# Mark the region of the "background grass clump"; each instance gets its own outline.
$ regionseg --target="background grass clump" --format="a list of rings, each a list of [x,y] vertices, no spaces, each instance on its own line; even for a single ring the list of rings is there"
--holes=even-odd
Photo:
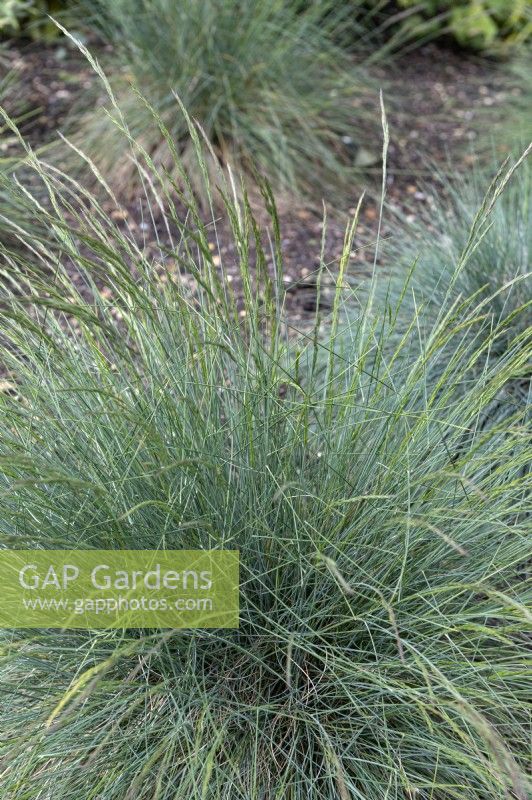
[[[92,2],[87,6],[86,26],[96,29],[113,50],[108,67],[113,88],[132,136],[143,144],[158,165],[171,168],[172,160],[166,140],[153,125],[151,113],[130,86],[135,85],[159,114],[177,148],[182,150],[184,160],[194,164],[175,94],[179,96],[193,117],[199,121],[213,145],[217,159],[241,173],[257,167],[278,190],[301,196],[311,190],[334,187],[338,195],[349,190],[361,134],[360,121],[369,118],[363,107],[367,102],[370,79],[361,67],[355,65],[335,39],[339,13],[330,9],[325,19],[319,3],[304,8],[297,2],[242,0],[232,3],[214,0],[197,3],[161,0],[118,0],[112,3]],[[112,180],[129,190],[139,179],[112,119],[91,109],[80,122],[83,147]]]
[[[26,179],[21,168],[24,152],[19,136],[10,119],[0,114],[0,241],[4,248],[4,256],[2,267],[5,271],[8,250],[19,246],[19,236],[22,229],[27,238],[31,222],[27,215],[27,209],[24,201],[20,202],[20,187],[16,187],[12,177],[16,173],[21,184],[26,184]],[[12,67],[7,56],[0,48],[0,109],[6,109],[19,123],[32,114],[21,97],[21,79]],[[37,236],[37,227],[33,227],[33,235]],[[29,251],[23,247],[27,258]]]
[[[225,210],[236,245],[243,296],[237,300],[207,240],[218,220],[204,222],[193,200],[187,200],[186,224],[145,153],[143,165],[152,202],[162,207],[173,243],[153,258],[77,183],[29,155],[37,176],[53,202],[48,206],[19,191],[21,204],[50,231],[52,246],[27,239],[31,259],[9,253],[11,283],[1,287],[1,355],[17,391],[0,395],[0,542],[3,547],[238,548],[242,562],[241,626],[234,631],[1,631],[0,754],[4,797],[190,800],[270,798],[489,800],[526,797],[531,713],[528,685],[531,589],[524,577],[531,548],[527,495],[530,486],[524,409],[480,428],[478,421],[502,387],[528,361],[531,339],[516,335],[494,366],[488,352],[506,325],[504,314],[465,352],[462,332],[482,327],[482,306],[446,304],[414,358],[403,358],[407,332],[389,352],[402,314],[376,306],[374,289],[359,318],[347,315],[353,299],[344,286],[357,220],[348,228],[330,319],[316,318],[314,333],[297,333],[285,322],[281,236],[270,192],[263,186],[275,266],[273,275],[266,269],[261,232],[246,202],[233,199],[227,185]],[[477,381],[464,380],[475,363],[481,366]],[[199,173],[206,171],[201,151],[197,152]],[[174,163],[184,185],[189,173]],[[42,267],[32,268],[36,250]]]
[[[526,337],[532,329],[532,279],[531,264],[532,242],[531,173],[529,156],[530,146],[520,159],[519,169],[511,168],[506,176],[504,192],[500,189],[504,168],[497,173],[490,186],[484,172],[474,172],[467,178],[448,180],[443,185],[444,200],[433,201],[423,215],[407,226],[407,237],[403,220],[398,220],[389,248],[389,259],[395,266],[385,291],[396,298],[405,292],[405,281],[408,287],[402,306],[405,322],[414,315],[429,330],[451,302],[457,306],[471,304],[482,313],[482,325],[466,331],[464,347],[477,347],[483,337],[491,342],[487,354],[490,364],[495,364],[520,337]],[[507,412],[530,403],[532,367],[530,362],[516,374],[505,390],[500,409]],[[470,374],[474,381],[486,366],[478,361]],[[413,275],[409,275],[413,261],[417,261]],[[498,335],[491,339],[494,329]]]

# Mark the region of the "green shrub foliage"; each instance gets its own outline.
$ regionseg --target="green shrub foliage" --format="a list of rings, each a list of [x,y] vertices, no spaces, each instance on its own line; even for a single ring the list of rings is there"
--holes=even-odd
[[[59,31],[52,21],[48,19],[48,15],[55,14],[62,11],[66,4],[66,0],[0,0],[0,35],[11,36],[22,34],[37,39],[47,39],[54,38]]]
[[[397,0],[400,6],[413,11],[412,15],[403,23],[405,31],[409,31],[412,36],[434,36],[443,33],[450,34],[460,46],[480,51],[490,51],[496,53],[505,53],[529,39],[532,33],[532,3],[528,0]]]

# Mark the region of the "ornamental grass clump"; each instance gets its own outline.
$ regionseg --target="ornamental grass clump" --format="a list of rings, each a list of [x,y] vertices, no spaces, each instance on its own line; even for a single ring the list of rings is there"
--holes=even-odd
[[[416,358],[402,358],[407,336],[388,349],[402,315],[368,308],[352,318],[352,291],[345,288],[357,219],[348,227],[330,318],[315,319],[314,330],[298,332],[284,317],[281,238],[271,193],[262,186],[271,221],[269,238],[261,232],[242,193],[219,180],[239,266],[240,290],[227,280],[223,254],[209,247],[221,223],[219,211],[204,221],[189,191],[177,208],[148,156],[136,149],[149,197],[168,224],[166,243],[155,256],[140,244],[81,186],[28,152],[28,159],[50,200],[48,205],[20,192],[20,201],[50,231],[50,243],[27,241],[30,256],[3,252],[0,355],[16,390],[0,394],[0,543],[8,548],[227,548],[241,551],[241,626],[234,630],[20,630],[0,632],[0,764],[3,798],[135,800],[319,798],[486,800],[527,797],[530,720],[530,583],[525,580],[531,552],[525,412],[479,427],[478,421],[502,387],[530,356],[530,337],[516,336],[493,367],[488,354],[506,320],[502,318],[465,353],[461,347],[462,332],[481,325],[475,309],[449,304],[434,322]],[[195,129],[197,172],[208,175]],[[463,378],[476,363],[482,365],[475,382]],[[266,242],[271,242],[273,269],[267,269]],[[437,363],[441,379],[431,381]]]
[[[186,2],[162,0],[116,1],[87,3],[85,22],[110,46],[110,57],[104,55],[111,83],[130,130],[161,167],[172,168],[173,160],[167,141],[153,125],[151,113],[135,90],[140,90],[162,118],[181,157],[188,162],[190,177],[201,185],[201,177],[193,173],[196,164],[175,95],[180,97],[192,116],[199,121],[213,145],[216,160],[229,165],[237,172],[261,171],[277,190],[302,197],[326,184],[338,193],[350,191],[358,146],[372,147],[367,141],[368,101],[371,108],[370,78],[336,41],[335,33],[345,15],[330,8],[325,20],[319,3],[302,8],[300,3],[256,0]],[[139,185],[139,176],[112,119],[85,97],[83,103],[90,108],[74,120],[74,129],[80,128],[79,142],[114,184],[126,192]],[[366,122],[366,133],[362,134],[361,121]]]
[[[515,164],[502,166],[490,183],[483,174],[472,174],[469,178],[444,182],[444,200],[432,201],[421,215],[405,229],[404,220],[398,216],[393,234],[388,243],[388,257],[393,266],[389,284],[383,283],[386,298],[406,295],[402,304],[403,326],[415,315],[422,329],[430,331],[436,318],[445,314],[449,304],[477,309],[480,324],[464,330],[463,347],[471,349],[478,347],[483,339],[489,343],[485,362],[473,361],[469,378],[475,381],[488,364],[493,367],[521,336],[525,341],[532,328],[532,208],[530,202],[532,183],[529,146]],[[532,368],[529,360],[522,371],[516,372],[501,394],[499,412],[505,413],[530,404]],[[438,369],[446,362],[443,358]],[[416,260],[415,270],[410,269]]]

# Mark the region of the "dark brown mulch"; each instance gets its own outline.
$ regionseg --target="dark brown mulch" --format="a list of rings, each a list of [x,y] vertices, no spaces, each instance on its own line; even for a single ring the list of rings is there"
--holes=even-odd
[[[73,105],[78,102],[83,92],[91,86],[93,79],[93,70],[78,51],[66,41],[59,40],[57,44],[47,45],[36,43],[23,43],[19,45],[6,45],[0,65],[0,75],[11,70],[16,74],[17,82],[12,93],[8,92],[7,98],[3,101],[11,115],[17,118],[22,117],[19,123],[20,130],[31,145],[37,147],[53,139],[57,129],[61,129]]]
[[[471,169],[478,157],[477,129],[480,119],[500,119],[509,94],[520,89],[511,85],[499,65],[431,44],[398,59],[388,66],[375,68],[375,75],[383,83],[391,137],[388,155],[387,202],[410,219],[423,214],[439,188],[434,169],[464,173]],[[57,128],[61,128],[70,110],[93,80],[91,69],[77,51],[64,39],[51,46],[13,46],[7,51],[8,61],[23,78],[23,97],[17,96],[17,112],[23,106],[32,112],[22,123],[22,130],[34,146],[49,140]],[[321,202],[314,210],[307,206],[282,208],[283,249],[285,262],[288,310],[294,321],[307,319],[315,310],[314,272],[318,264],[323,227]],[[363,205],[351,271],[363,275],[371,268],[378,222],[378,186],[381,167],[353,188],[351,209],[329,209],[326,239],[326,256],[332,272],[342,249],[345,221],[364,189],[369,189]],[[127,223],[145,241],[155,243],[156,234],[147,216],[141,217],[139,209],[142,204],[140,200],[127,205]],[[218,229],[222,260],[229,273],[237,273],[229,232],[221,225]],[[380,152],[382,143],[378,139],[368,145],[373,152]],[[384,246],[389,233],[385,223],[382,231]]]
[[[442,191],[439,175],[466,174],[481,160],[487,142],[478,134],[487,120],[494,124],[500,121],[511,93],[519,94],[519,87],[511,84],[506,71],[502,65],[431,44],[397,59],[394,63],[375,71],[382,80],[390,134],[387,169],[386,202],[409,221],[430,211],[430,204]],[[284,215],[284,251],[289,278],[302,283],[299,315],[304,317],[309,299],[307,274],[316,267],[322,232],[321,210],[313,214],[304,208]],[[365,187],[370,190],[362,208],[360,230],[351,270],[364,275],[372,268],[379,213],[379,199],[373,182],[367,181],[367,188],[362,184],[353,188],[353,204]],[[326,251],[332,264],[339,259],[342,249],[345,225],[345,214],[333,214],[329,219]],[[385,252],[388,229],[383,219],[381,253]],[[376,142],[373,148],[381,148],[381,142]],[[500,152],[501,160],[508,154]]]

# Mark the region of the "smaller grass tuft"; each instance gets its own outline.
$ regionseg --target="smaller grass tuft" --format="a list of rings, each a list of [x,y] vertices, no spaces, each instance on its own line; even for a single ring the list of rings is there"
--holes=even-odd
[[[383,282],[381,301],[395,303],[400,295],[405,296],[402,306],[405,328],[413,318],[425,333],[432,328],[434,320],[446,314],[449,305],[454,305],[466,317],[478,313],[478,325],[464,327],[463,347],[467,349],[486,344],[486,358],[472,366],[469,380],[478,380],[484,370],[493,367],[520,339],[525,341],[532,328],[532,276],[530,259],[532,251],[531,165],[529,147],[521,157],[502,166],[491,182],[479,171],[466,178],[444,181],[442,195],[446,200],[434,200],[429,187],[427,193],[432,200],[423,214],[405,228],[403,219],[397,219],[387,247],[387,262],[394,264],[389,283]],[[530,404],[532,371],[530,362],[514,375],[501,396],[500,413],[511,413]]]

